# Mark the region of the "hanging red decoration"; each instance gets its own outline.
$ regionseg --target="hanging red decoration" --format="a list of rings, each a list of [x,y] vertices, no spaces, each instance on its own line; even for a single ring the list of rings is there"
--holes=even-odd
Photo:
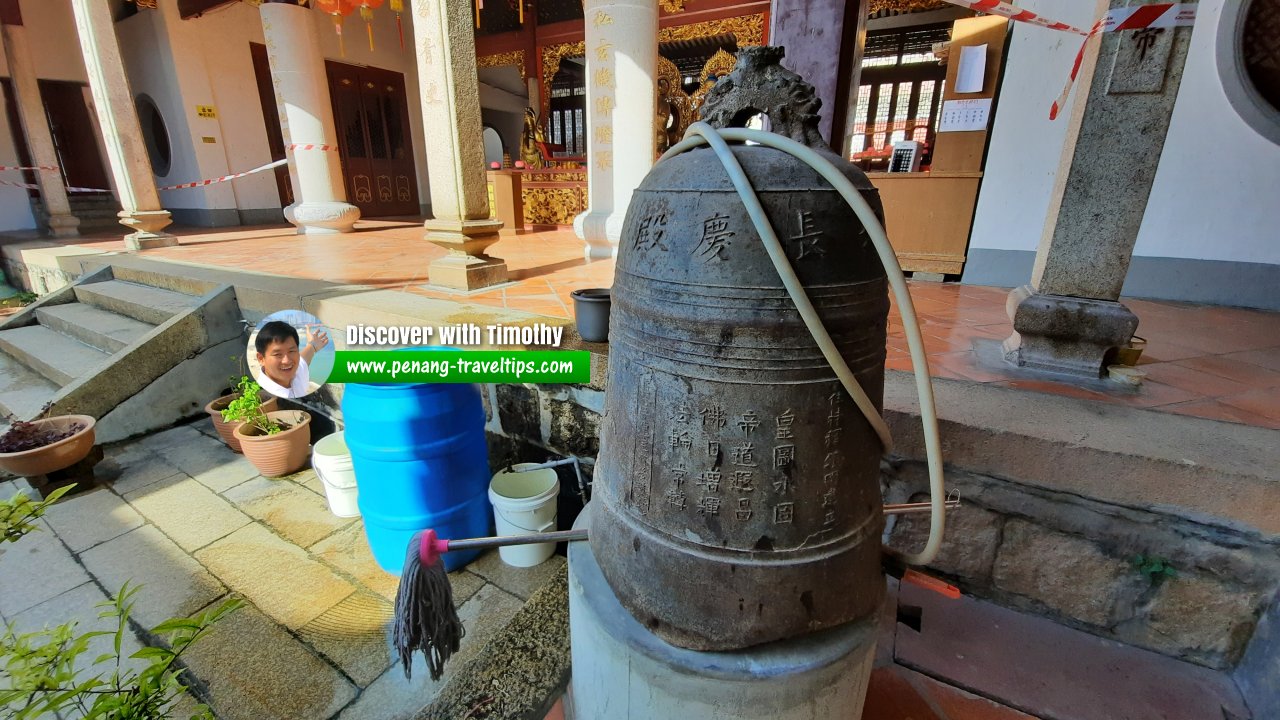
[[[399,37],[400,49],[404,51],[404,40],[403,29],[401,19],[401,14],[404,10],[404,0],[390,0],[390,7],[392,11],[396,13],[396,24]]]
[[[343,35],[343,17],[352,13],[360,6],[362,0],[313,0],[314,4],[321,10],[332,17],[339,42],[341,56],[345,57],[345,47]]]
[[[370,51],[374,52],[374,38],[372,26],[373,10],[382,5],[385,0],[360,0],[360,10],[361,18],[365,19]]]

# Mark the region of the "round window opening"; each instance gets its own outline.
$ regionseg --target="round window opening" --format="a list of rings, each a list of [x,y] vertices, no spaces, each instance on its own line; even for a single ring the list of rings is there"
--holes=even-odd
[[[153,99],[145,94],[139,96],[137,100],[139,120],[153,171],[157,176],[164,176],[168,174],[171,166],[172,156],[171,146],[166,125],[160,112]]]
[[[1219,75],[1230,104],[1246,123],[1256,131],[1273,142],[1280,144],[1280,37],[1273,30],[1280,25],[1280,0],[1241,0],[1226,3],[1223,9],[1216,39],[1216,52]]]

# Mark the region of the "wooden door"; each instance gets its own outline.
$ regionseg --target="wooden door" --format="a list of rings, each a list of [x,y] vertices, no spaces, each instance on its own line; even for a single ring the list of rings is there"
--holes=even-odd
[[[263,114],[272,162],[286,158],[286,151],[269,63],[269,58],[265,45],[257,43],[250,43],[251,51],[260,103]],[[282,207],[289,207],[294,201],[288,166],[282,165],[274,168],[279,199]]]
[[[64,183],[69,187],[110,188],[96,136],[95,126],[85,99],[87,86],[81,83],[47,80],[38,80],[46,120],[49,125]],[[20,163],[25,166],[33,165],[28,144],[19,119],[13,88],[8,78],[1,79],[11,133]],[[25,182],[36,183],[36,178],[32,171],[24,171]],[[33,197],[38,197],[38,191],[32,190],[28,193]]]
[[[345,184],[349,202],[360,208],[363,217],[406,215],[417,216],[420,212],[404,78],[402,74],[378,68],[354,66],[330,61],[326,61]]]
[[[102,157],[94,129],[95,125],[85,100],[87,85],[82,83],[48,80],[39,80],[39,87],[65,182],[68,186],[106,189],[110,188],[108,177],[102,162]]]

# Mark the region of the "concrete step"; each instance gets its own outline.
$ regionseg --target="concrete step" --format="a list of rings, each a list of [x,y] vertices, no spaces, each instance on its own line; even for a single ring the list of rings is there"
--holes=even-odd
[[[35,311],[40,324],[108,353],[113,353],[124,348],[151,330],[155,326],[123,315],[80,303],[45,306]]]
[[[79,377],[93,372],[109,358],[108,354],[46,327],[34,325],[0,331],[0,350],[61,387],[66,386]]]
[[[33,419],[58,391],[59,387],[10,356],[0,353],[0,415],[26,420]]]
[[[153,325],[159,325],[176,315],[196,306],[200,300],[196,297],[148,286],[116,280],[78,285],[74,289],[77,299],[81,302]]]

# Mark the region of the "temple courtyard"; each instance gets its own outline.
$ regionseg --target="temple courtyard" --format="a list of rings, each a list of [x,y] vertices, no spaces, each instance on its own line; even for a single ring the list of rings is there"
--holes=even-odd
[[[325,504],[323,487],[311,469],[272,481],[222,444],[207,418],[108,445],[96,472],[103,486],[70,497],[52,508],[37,531],[0,551],[0,617],[25,631],[77,617],[88,630],[102,601],[127,581],[142,585],[131,627],[136,643],[151,640],[146,629],[169,617],[197,614],[234,595],[247,602],[183,659],[193,702],[207,702],[221,718],[415,718],[563,717],[568,648],[562,556],[530,570],[506,567],[493,551],[451,577],[456,605],[468,633],[442,681],[432,682],[423,666],[407,681],[390,647],[390,620],[398,579],[376,567],[357,519],[335,518]],[[1210,661],[1191,662],[1083,631],[1056,613],[1087,617],[1071,598],[1013,607],[969,594],[955,601],[891,580],[864,717],[870,720],[1061,720],[1263,718],[1251,713],[1230,674]],[[1003,288],[915,280],[910,282],[942,408],[954,418],[986,408],[947,402],[970,391],[995,392],[996,408],[1065,408],[1084,417],[1111,418],[1138,437],[1162,427],[1160,417],[1192,416],[1185,430],[1258,439],[1280,428],[1280,313],[1126,298],[1141,321],[1138,332],[1148,342],[1137,367],[1147,373],[1141,387],[1048,377],[991,362],[982,349],[1010,334]],[[49,283],[76,272],[81,262],[114,258],[160,262],[177,273],[236,272],[263,284],[315,281],[336,292],[366,293],[413,308],[416,300],[564,322],[573,319],[572,290],[613,284],[613,260],[584,260],[581,242],[566,230],[523,233],[500,240],[489,252],[507,261],[513,282],[469,295],[428,286],[426,266],[443,251],[422,240],[420,223],[362,220],[354,234],[300,238],[287,226],[178,231],[179,245],[125,255],[117,233],[64,241],[11,236],[0,249],[10,269],[19,264]],[[578,405],[598,407],[598,389],[537,391],[505,386],[486,390],[489,423],[505,434],[490,437],[490,457],[535,460],[569,454],[594,458],[598,429]],[[1016,518],[983,479],[957,478],[963,499],[950,533],[956,548],[938,560],[944,575],[981,585],[982,572],[1009,575],[1012,555],[975,545],[993,522],[1010,538]],[[910,365],[895,309],[890,326],[888,369],[895,388]],[[1077,450],[1138,453],[1104,445],[1119,439],[1081,436]],[[894,543],[918,538],[919,526],[902,524],[891,533]],[[1054,550],[1064,557],[1089,551],[1068,543]],[[1066,585],[1050,585],[1018,591],[1062,593]],[[1275,477],[1247,456],[1257,478]],[[1250,511],[1229,497],[1222,501],[1247,516]],[[966,444],[959,426],[944,436]],[[25,487],[10,480],[0,498]],[[910,493],[893,479],[888,494]],[[1200,639],[1221,631],[1210,620]]]

